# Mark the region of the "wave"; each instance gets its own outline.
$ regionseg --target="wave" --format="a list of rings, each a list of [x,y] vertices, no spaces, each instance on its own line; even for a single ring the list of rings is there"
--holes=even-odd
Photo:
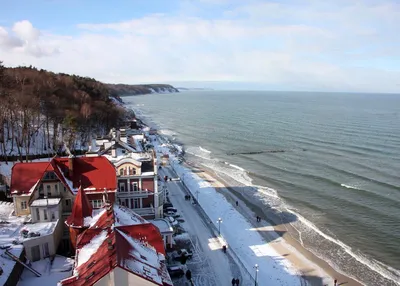
[[[354,186],[344,184],[340,184],[342,185],[340,186],[350,189],[363,190],[361,189],[360,189]]]
[[[286,203],[279,195],[277,191],[272,188],[252,184],[252,180],[249,176],[250,173],[245,169],[236,165],[214,159],[210,162],[204,162],[200,164],[212,170],[219,176],[226,176],[247,186],[254,188],[256,197],[264,204],[268,207],[276,210],[279,212],[289,212],[298,218],[298,222],[290,223],[294,229],[298,232],[299,238],[299,242],[307,249],[313,253],[318,257],[325,260],[340,273],[351,276],[352,279],[359,280],[355,277],[353,277],[352,273],[344,273],[342,265],[335,260],[333,255],[324,255],[318,252],[315,248],[305,245],[304,240],[306,233],[313,232],[318,235],[331,242],[364,266],[377,273],[386,279],[393,281],[397,281],[400,276],[400,272],[395,269],[380,262],[369,258],[362,254],[357,252],[340,240],[333,237],[324,232],[311,222],[298,213],[295,209]],[[337,183],[337,185],[353,189],[359,189],[354,186]],[[299,222],[302,224],[302,226],[298,226]]]
[[[199,149],[204,152],[207,153],[211,154],[210,153],[212,152],[208,150],[204,148],[203,148],[200,146],[199,145]]]

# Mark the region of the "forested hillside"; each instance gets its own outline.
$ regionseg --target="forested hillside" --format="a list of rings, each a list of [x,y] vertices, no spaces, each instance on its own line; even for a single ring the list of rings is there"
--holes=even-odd
[[[139,85],[117,84],[106,84],[110,91],[111,95],[119,96],[130,95],[138,95],[156,93],[171,93],[178,92],[180,91],[171,85],[165,84],[153,84]]]
[[[28,154],[53,154],[67,147],[72,150],[85,147],[93,134],[100,135],[117,125],[119,120],[125,116],[125,110],[120,105],[116,104],[117,100],[110,98],[110,91],[106,85],[91,78],[55,73],[30,67],[6,68],[0,63],[0,157],[5,158],[5,155],[17,155],[21,161]]]

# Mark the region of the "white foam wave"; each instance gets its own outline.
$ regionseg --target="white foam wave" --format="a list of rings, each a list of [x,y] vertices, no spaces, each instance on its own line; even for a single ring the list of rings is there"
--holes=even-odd
[[[246,170],[236,165],[228,163],[229,162],[224,162],[225,164],[230,166],[236,169],[241,171],[246,172]]]
[[[176,136],[176,133],[170,130],[166,129],[162,129],[158,131],[163,135],[170,136]]]
[[[343,184],[341,184],[341,186],[347,188],[351,189],[355,189],[359,190],[357,187],[349,185]]]
[[[352,248],[341,241],[330,236],[321,231],[320,229],[311,222],[293,210],[287,209],[287,211],[292,213],[305,225],[326,239],[341,247],[344,251],[354,258],[359,262],[374,271],[380,274],[384,277],[395,282],[398,286],[400,283],[397,282],[400,276],[400,271],[394,269],[384,264],[380,263],[379,264],[368,258],[363,255],[355,253]],[[339,270],[338,267],[335,267],[338,272],[340,272],[340,268]],[[314,254],[318,256],[318,253],[314,253]],[[350,275],[347,272],[346,275]],[[358,280],[353,277],[351,278]]]
[[[200,146],[199,145],[199,149],[204,152],[209,154],[212,152],[208,150],[204,148],[203,148]]]

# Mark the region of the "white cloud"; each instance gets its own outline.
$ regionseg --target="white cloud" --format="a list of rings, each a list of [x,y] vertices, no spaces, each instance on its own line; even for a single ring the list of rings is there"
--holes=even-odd
[[[350,4],[346,2],[323,3],[318,1],[307,1],[308,5],[270,3],[251,1],[247,5],[226,8],[219,17],[210,18],[200,14],[195,17],[154,14],[122,22],[98,24],[77,24],[78,33],[68,36],[50,34],[36,30],[29,21],[18,22],[12,27],[13,34],[0,26],[0,48],[2,59],[8,65],[30,64],[56,71],[85,75],[109,82],[137,83],[142,82],[227,81],[256,82],[274,86],[280,85],[289,89],[357,90],[399,92],[400,69],[386,68],[380,61],[400,58],[400,50],[393,47],[400,44],[396,29],[400,26],[400,6],[391,3],[369,4]],[[225,5],[224,1],[206,0],[207,5]],[[364,63],[369,60],[376,60],[376,66]]]

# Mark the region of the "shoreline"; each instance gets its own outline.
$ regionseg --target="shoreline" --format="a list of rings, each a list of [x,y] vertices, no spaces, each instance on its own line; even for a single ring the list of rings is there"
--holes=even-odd
[[[333,280],[338,279],[339,285],[358,286],[364,285],[348,276],[337,271],[325,261],[314,254],[303,246],[296,240],[288,234],[288,229],[293,227],[288,223],[278,222],[263,211],[261,205],[240,190],[230,185],[214,171],[203,166],[200,167],[189,163],[185,161],[184,165],[194,173],[204,180],[208,181],[215,189],[218,193],[222,194],[229,203],[245,218],[251,223],[262,237],[283,257],[289,260],[302,277],[311,285],[333,285]],[[259,226],[255,221],[256,213],[271,226]],[[239,201],[239,207],[235,207],[235,201]],[[267,230],[273,230],[274,236]],[[282,239],[275,239],[280,235]]]

